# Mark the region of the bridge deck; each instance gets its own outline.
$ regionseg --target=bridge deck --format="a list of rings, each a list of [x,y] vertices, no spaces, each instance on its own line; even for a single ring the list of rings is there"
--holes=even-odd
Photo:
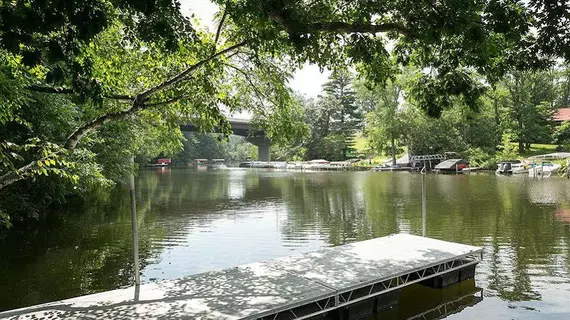
[[[221,319],[275,319],[287,314],[286,319],[301,319],[320,314],[433,277],[474,265],[479,262],[481,248],[404,234],[398,234],[304,254],[240,266],[223,270],[199,274],[184,278],[153,283],[91,295],[0,313],[0,318],[25,319],[48,317],[52,319],[95,319],[102,318],[125,319],[139,318],[152,319],[162,318]]]

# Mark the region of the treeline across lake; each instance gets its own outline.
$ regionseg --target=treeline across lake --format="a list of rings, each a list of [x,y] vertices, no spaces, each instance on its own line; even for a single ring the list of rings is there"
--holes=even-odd
[[[415,155],[456,152],[470,159],[475,166],[492,167],[496,161],[513,159],[531,152],[531,144],[554,144],[551,151],[570,150],[570,122],[556,122],[555,117],[561,108],[570,107],[570,69],[566,64],[546,70],[531,72],[510,72],[500,81],[487,88],[473,106],[468,106],[462,98],[449,98],[449,107],[434,115],[425,112],[421,102],[413,97],[413,82],[422,74],[418,70],[406,69],[383,86],[372,86],[358,74],[346,71],[333,73],[319,97],[312,99],[300,97],[305,122],[310,129],[310,133],[294,145],[286,148],[274,150],[274,159],[312,159],[345,160],[351,158],[383,159],[396,157],[405,152]]]

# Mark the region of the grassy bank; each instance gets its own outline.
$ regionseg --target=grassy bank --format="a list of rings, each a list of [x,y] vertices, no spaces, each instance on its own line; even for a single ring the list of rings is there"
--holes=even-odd
[[[527,158],[533,156],[544,154],[552,153],[556,152],[557,145],[551,144],[532,144],[530,149],[522,153],[517,153],[520,158]],[[518,148],[518,144],[517,143],[513,143],[513,145],[517,148]]]

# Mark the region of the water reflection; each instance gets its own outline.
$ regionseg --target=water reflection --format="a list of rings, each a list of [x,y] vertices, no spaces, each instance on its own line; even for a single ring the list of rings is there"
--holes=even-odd
[[[470,279],[461,283],[453,285],[443,289],[434,289],[417,284],[403,289],[400,294],[399,304],[392,308],[375,314],[365,320],[381,320],[420,319],[424,320],[441,319],[460,312],[466,308],[471,307],[483,301],[483,289],[476,287],[474,279]]]
[[[421,175],[405,173],[328,172],[296,173],[243,170],[199,172],[183,169],[142,171],[137,180],[138,220],[143,281],[170,278],[237,265],[400,232],[422,235],[421,192]],[[426,178],[427,192],[426,236],[485,247],[484,259],[478,268],[477,284],[484,289],[486,300],[459,313],[496,318],[524,318],[555,317],[570,311],[570,200],[569,181],[562,179],[529,179],[525,177],[499,177],[491,175],[450,176],[429,174]],[[128,191],[118,189],[110,194],[101,194],[85,206],[62,210],[53,221],[32,230],[12,231],[0,243],[0,308],[6,309],[125,286],[131,283],[132,272]],[[489,308],[501,310],[500,315],[486,313]]]

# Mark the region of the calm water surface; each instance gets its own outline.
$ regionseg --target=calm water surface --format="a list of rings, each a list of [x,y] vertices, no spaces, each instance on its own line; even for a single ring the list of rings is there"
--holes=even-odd
[[[336,172],[281,172],[238,170],[199,172],[184,169],[142,170],[137,179],[138,214],[142,279],[146,282],[183,276],[397,233],[422,234],[421,199],[421,175],[408,173]],[[402,293],[400,306],[372,319],[402,319],[422,314],[427,318],[436,318],[437,306],[444,303],[450,319],[570,319],[570,181],[557,178],[539,180],[526,177],[510,177],[481,174],[468,176],[427,175],[427,236],[485,247],[484,259],[477,269],[477,279],[441,291],[416,286]],[[114,193],[101,195],[84,207],[64,210],[52,221],[34,229],[23,231],[11,230],[0,242],[0,310],[9,309],[127,286],[132,280],[131,233],[128,191],[118,188]]]

